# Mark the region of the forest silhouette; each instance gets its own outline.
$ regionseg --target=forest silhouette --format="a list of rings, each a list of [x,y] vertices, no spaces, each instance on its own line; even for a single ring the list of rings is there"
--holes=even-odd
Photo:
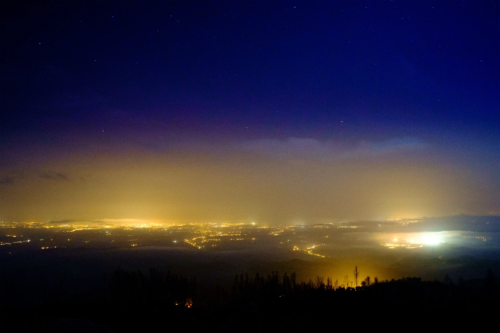
[[[341,282],[319,276],[314,280],[298,282],[295,274],[273,272],[267,276],[243,274],[235,276],[232,286],[198,283],[195,278],[190,278],[152,268],[145,274],[140,271],[128,271],[118,268],[109,279],[104,278],[101,286],[89,292],[74,294],[62,288],[47,292],[38,306],[20,309],[1,308],[2,317],[0,331],[31,332],[264,332],[295,332],[326,331],[337,332],[402,331],[425,332],[436,331],[499,332],[500,292],[498,285],[499,281],[490,269],[484,279],[467,281],[460,279],[456,285],[448,276],[442,281],[423,281],[419,278],[411,277],[383,281],[367,276],[356,286],[360,272],[356,266],[353,277],[346,276]]]

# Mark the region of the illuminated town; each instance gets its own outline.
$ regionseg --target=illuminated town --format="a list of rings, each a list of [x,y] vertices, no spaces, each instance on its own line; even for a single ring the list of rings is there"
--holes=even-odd
[[[263,316],[268,323],[275,322],[274,309],[290,302],[301,309],[296,315],[309,311],[313,314],[342,297],[349,302],[355,302],[352,292],[370,297],[372,290],[389,295],[400,288],[431,288],[419,277],[403,277],[422,275],[428,280],[454,273],[454,280],[464,272],[472,272],[471,278],[481,278],[487,267],[473,271],[465,265],[478,265],[462,259],[459,266],[453,253],[459,246],[498,254],[498,239],[495,233],[476,231],[419,231],[427,221],[399,219],[388,221],[371,221],[336,223],[288,225],[265,225],[255,221],[244,223],[194,223],[182,224],[127,220],[68,221],[48,222],[0,222],[0,259],[4,264],[7,284],[16,286],[3,304],[19,306],[28,299],[35,304],[56,307],[64,299],[63,307],[74,308],[92,318],[92,306],[97,309],[132,304],[128,317],[137,312],[143,317],[154,311],[159,304],[166,313],[174,313],[175,331],[181,330],[184,315],[196,314],[207,325],[213,325],[199,313],[221,306],[226,310],[216,312],[219,317],[213,327],[223,325],[226,312],[234,307],[246,309],[245,302],[258,301],[260,307],[270,306]],[[121,314],[105,321],[121,331],[141,331],[143,322],[138,320],[132,330],[122,322],[121,312],[116,312]],[[500,220],[485,218],[479,223],[490,228],[498,224]],[[458,291],[447,276],[441,286],[449,286],[451,292]],[[28,270],[35,273],[38,282],[33,282],[30,274],[23,274]],[[333,296],[318,301],[314,295]],[[309,304],[319,304],[316,310],[309,310]],[[478,223],[464,218],[465,225]],[[160,327],[162,322],[152,321],[152,326]],[[436,299],[431,297],[427,306],[432,306]],[[410,299],[408,304],[421,304],[416,300]],[[48,296],[42,291],[51,288]],[[307,331],[308,325],[300,330]],[[386,308],[393,301],[387,301]]]
[[[280,248],[320,258],[328,257],[327,251],[321,250],[331,244],[335,243],[336,235],[353,235],[358,233],[369,232],[379,235],[385,241],[377,245],[390,249],[416,249],[428,246],[435,246],[446,243],[446,237],[439,233],[425,233],[408,234],[406,230],[410,225],[418,224],[418,220],[397,219],[381,223],[349,223],[277,226],[262,225],[256,222],[244,223],[208,223],[170,224],[157,222],[131,221],[124,222],[94,221],[75,221],[44,223],[40,222],[0,222],[0,246],[11,254],[20,249],[40,250],[55,249],[60,250],[85,247],[100,248],[146,247],[148,246],[185,247],[208,251],[226,247],[234,243],[248,247],[270,244]],[[481,235],[463,235],[459,238],[471,241],[487,242],[488,237]]]

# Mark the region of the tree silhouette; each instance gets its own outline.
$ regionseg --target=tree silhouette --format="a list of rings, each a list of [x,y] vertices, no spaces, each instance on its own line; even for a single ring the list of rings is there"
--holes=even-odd
[[[326,288],[328,290],[332,290],[332,279],[329,277],[327,277],[327,281]]]
[[[366,286],[370,286],[371,282],[370,276],[367,276],[364,281],[366,285]]]
[[[358,278],[359,272],[357,266],[355,266],[354,275],[355,279],[356,287],[358,286]]]
[[[324,279],[323,277],[317,276],[316,281],[316,288],[320,289],[324,289],[325,288]]]

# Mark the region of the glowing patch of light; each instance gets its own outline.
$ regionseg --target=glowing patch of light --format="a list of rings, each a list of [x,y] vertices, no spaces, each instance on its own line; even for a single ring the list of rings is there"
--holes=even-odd
[[[437,245],[442,242],[441,237],[435,234],[424,234],[421,239],[421,243],[425,244],[426,245]]]

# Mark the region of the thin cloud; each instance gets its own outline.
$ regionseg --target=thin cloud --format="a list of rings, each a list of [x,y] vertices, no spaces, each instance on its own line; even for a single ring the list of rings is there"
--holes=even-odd
[[[396,138],[389,140],[378,142],[368,142],[364,141],[353,147],[345,147],[339,143],[332,141],[321,141],[310,138],[292,138],[285,140],[263,139],[244,142],[241,146],[243,150],[261,155],[277,158],[294,159],[321,160],[347,159],[349,158],[370,157],[419,150],[427,146],[422,140],[414,138]]]
[[[69,181],[69,179],[66,174],[59,172],[45,172],[40,174],[40,178],[57,181]]]
[[[413,151],[423,149],[427,146],[423,141],[415,138],[396,138],[380,142],[362,142],[352,151],[347,153],[347,156],[351,155],[358,156],[373,156],[389,154],[401,152]]]

